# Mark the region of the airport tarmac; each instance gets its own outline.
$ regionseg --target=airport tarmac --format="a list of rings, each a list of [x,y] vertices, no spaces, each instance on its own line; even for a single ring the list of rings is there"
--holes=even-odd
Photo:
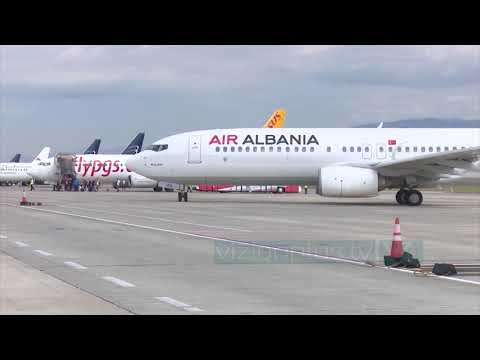
[[[309,256],[310,252],[344,257],[372,250],[378,261],[384,254],[377,253],[379,243],[391,244],[394,217],[400,216],[404,246],[410,246],[422,262],[457,262],[480,263],[479,195],[424,192],[424,204],[419,207],[398,206],[394,199],[395,191],[383,192],[379,197],[367,199],[340,199],[322,198],[312,192],[308,194],[244,194],[190,193],[188,203],[178,203],[176,193],[155,193],[151,191],[100,192],[92,193],[50,192],[46,187],[27,194],[28,201],[43,202],[42,206],[18,207],[21,193],[17,187],[0,187],[0,252],[63,282],[129,313],[140,314],[437,314],[465,314],[480,313],[480,279],[476,277],[461,277],[469,283],[429,277],[420,277],[407,273],[348,262],[340,262]],[[282,252],[281,249],[293,249],[299,252]],[[0,288],[0,302],[5,293]],[[83,313],[88,313],[89,303]]]

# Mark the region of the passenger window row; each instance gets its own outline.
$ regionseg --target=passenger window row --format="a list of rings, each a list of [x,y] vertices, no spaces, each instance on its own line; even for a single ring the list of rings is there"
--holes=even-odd
[[[222,146],[224,147],[216,146],[216,152],[259,152],[263,153],[268,152],[304,152],[315,152],[316,148],[312,146],[307,148],[306,146],[300,147],[297,146],[293,147],[283,147],[279,146],[275,147],[273,146],[267,147],[263,146],[259,147],[254,146],[252,147],[247,146],[243,148],[242,146]],[[428,147],[424,146],[419,147],[417,146],[409,147],[411,146],[397,146],[395,148],[396,152],[407,152],[405,153],[414,152],[442,152],[442,147],[438,146],[435,147],[431,146]],[[340,149],[344,152],[356,152],[361,153],[362,151],[367,153],[371,151],[369,146],[364,147],[360,146],[355,147],[353,146],[348,147],[344,146]],[[378,152],[382,153],[386,151],[392,154],[394,147],[389,145],[387,149],[384,146],[378,146]],[[457,146],[450,147],[448,146],[443,147],[443,151],[458,150]],[[332,146],[326,146],[326,152],[332,152]],[[462,145],[461,149],[465,149],[466,147]]]
[[[398,145],[396,148],[396,152],[428,152],[442,152],[442,147],[439,146],[435,147],[431,146],[427,147],[423,146],[422,147],[414,146],[413,147],[407,146],[403,147]],[[362,152],[362,147],[358,146],[356,148],[352,146],[348,148],[345,146],[342,147],[342,152],[355,152],[355,148],[357,152]],[[444,146],[443,151],[457,150],[458,148],[457,146],[453,146],[450,150],[450,146]],[[385,152],[385,147],[379,146],[377,151],[381,153]],[[392,153],[395,147],[390,146],[388,148],[388,153]],[[367,146],[364,147],[364,152],[370,152],[370,148]],[[327,152],[331,152],[331,147],[327,147]],[[464,145],[461,149],[465,149]]]
[[[315,151],[315,147],[305,147],[307,146],[300,147],[296,146],[291,148],[291,147],[272,146],[268,147],[263,146],[259,147],[253,146],[254,147],[245,146],[247,147],[237,146],[230,146],[232,147],[224,146],[222,147],[218,146],[216,148],[216,152],[259,152],[263,153],[268,152],[272,153],[273,152],[304,152],[304,153],[308,151],[313,152]]]

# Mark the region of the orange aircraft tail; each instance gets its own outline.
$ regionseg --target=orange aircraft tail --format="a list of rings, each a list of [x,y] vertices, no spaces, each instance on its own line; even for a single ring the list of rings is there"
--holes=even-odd
[[[283,128],[284,126],[285,119],[286,115],[286,110],[282,108],[275,110],[271,116],[266,122],[263,126],[265,128]]]

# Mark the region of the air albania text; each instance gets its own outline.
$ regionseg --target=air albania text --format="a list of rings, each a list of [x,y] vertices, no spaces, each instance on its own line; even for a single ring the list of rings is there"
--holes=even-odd
[[[282,144],[291,145],[308,145],[313,144],[320,145],[315,135],[307,135],[303,134],[295,135],[279,135],[268,134],[266,135],[246,135],[243,140],[240,144],[245,145],[245,144],[260,145],[278,145]],[[213,135],[210,140],[209,145],[215,144],[224,145],[232,145],[230,144],[239,145],[238,135],[228,135]]]

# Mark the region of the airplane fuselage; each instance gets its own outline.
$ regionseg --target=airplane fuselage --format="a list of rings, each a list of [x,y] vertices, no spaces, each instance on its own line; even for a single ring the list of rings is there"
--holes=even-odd
[[[24,182],[28,181],[32,178],[28,173],[33,163],[0,163],[0,182]]]
[[[126,167],[125,162],[132,155],[110,154],[75,154],[74,159],[73,170],[77,179],[81,181],[99,181],[102,183],[107,183],[116,184],[120,181],[120,185],[127,183],[133,186],[138,187],[152,188],[157,186],[158,182],[144,177],[131,171]],[[50,158],[48,162],[48,166],[42,166],[42,164],[35,165],[33,168],[29,169],[29,173],[36,179],[52,183],[56,183],[59,178],[60,171],[59,167],[56,163],[54,158]]]
[[[303,128],[261,129],[225,129],[198,131],[175,135],[159,140],[153,144],[161,147],[158,151],[148,150],[141,152],[129,160],[128,165],[135,171],[149,178],[185,184],[209,184],[228,183],[242,185],[261,185],[289,183],[314,185],[318,184],[319,170],[324,167],[332,165],[353,164],[360,166],[391,160],[399,160],[417,156],[462,149],[480,145],[480,129],[377,129]]]

